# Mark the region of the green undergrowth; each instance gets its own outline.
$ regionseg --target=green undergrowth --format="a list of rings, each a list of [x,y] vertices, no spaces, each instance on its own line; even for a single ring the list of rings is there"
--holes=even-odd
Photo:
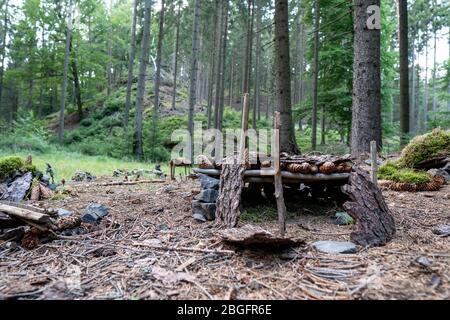
[[[401,168],[397,162],[387,162],[379,168],[378,177],[383,180],[388,180],[396,182],[407,183],[413,183],[417,184],[431,182],[432,178],[428,173],[419,171],[409,168]]]

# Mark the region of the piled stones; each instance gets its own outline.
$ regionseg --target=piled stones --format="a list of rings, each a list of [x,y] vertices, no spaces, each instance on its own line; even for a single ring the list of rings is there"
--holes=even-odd
[[[216,206],[216,202],[219,194],[219,180],[208,176],[203,174],[199,174],[198,176],[201,184],[202,190],[194,199],[192,202],[193,216],[195,220],[202,222],[211,221],[215,219]]]

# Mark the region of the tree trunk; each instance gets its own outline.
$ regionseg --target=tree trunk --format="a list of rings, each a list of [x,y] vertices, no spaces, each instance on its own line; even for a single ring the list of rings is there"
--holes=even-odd
[[[172,106],[172,110],[176,110],[176,99],[177,87],[178,65],[179,41],[180,27],[180,22],[181,16],[180,12],[181,8],[181,0],[178,4],[177,14],[176,31],[175,44],[174,61],[174,65],[173,76],[174,80],[173,85]]]
[[[367,13],[368,7],[374,5],[380,8],[380,0],[371,1],[367,0],[356,0],[354,10],[355,10],[354,29],[354,52],[353,75],[353,90],[352,123],[351,152],[355,155],[359,155],[362,153],[369,153],[371,141],[376,141],[378,148],[381,148],[381,106],[380,102],[381,98],[380,53],[380,31],[378,17],[374,12]]]
[[[256,33],[255,56],[255,69],[254,88],[253,111],[253,129],[257,130],[256,129],[256,121],[260,119],[260,79],[260,69],[261,47],[261,17],[260,6],[256,4],[255,6],[256,14],[256,29],[257,35]]]
[[[112,51],[111,36],[110,37],[109,35],[107,42],[108,52],[107,74],[107,96],[110,96],[111,91],[112,79],[112,72],[111,74],[112,68]],[[113,0],[110,0],[110,22],[109,20],[110,26],[109,31],[112,36],[113,29],[112,31],[112,20],[111,22],[113,4]]]
[[[326,125],[325,116],[325,108],[324,104],[322,104],[321,109],[321,140],[320,145],[322,145],[322,146],[326,144],[326,132],[325,123]]]
[[[400,63],[400,142],[401,146],[406,145],[410,129],[409,124],[410,120],[409,91],[409,75],[408,32],[408,23],[407,0],[398,0],[399,14],[399,36],[400,58],[399,65]]]
[[[434,34],[434,47],[433,52],[434,50],[433,57],[433,65],[432,84],[432,100],[433,120],[433,127],[436,126],[436,114],[437,108],[436,89],[436,67],[437,69],[436,60],[436,52],[437,46],[436,48],[437,37],[436,33],[437,31],[435,29]]]
[[[343,206],[347,213],[353,217],[356,221],[356,226],[350,237],[356,243],[362,246],[379,246],[387,243],[395,236],[395,225],[394,220],[390,211],[386,204],[381,192],[370,180],[369,176],[361,169],[357,168],[351,173],[348,184],[345,187],[345,191],[350,197],[349,201],[345,202]]]
[[[249,93],[249,86],[250,78],[251,70],[250,72],[251,66],[251,54],[252,50],[251,46],[253,33],[253,22],[252,24],[253,16],[253,7],[252,9],[253,0],[247,0],[248,4],[247,31],[246,45],[245,52],[243,68],[243,73],[242,94]]]
[[[151,23],[151,10],[152,0],[145,0],[144,15],[144,24],[143,35],[140,52],[139,74],[138,81],[138,89],[136,101],[136,107],[134,123],[133,153],[139,158],[143,157],[142,123],[143,121],[143,107],[145,90],[146,76],[146,71],[149,58],[150,25]]]
[[[232,107],[233,107],[233,93],[234,95],[233,88],[233,84],[235,59],[233,51],[231,54],[230,77],[229,80],[229,106]]]
[[[67,29],[66,34],[65,58],[64,63],[63,76],[63,80],[61,92],[61,102],[59,118],[58,139],[60,145],[63,146],[64,142],[64,125],[65,119],[64,115],[65,111],[65,105],[67,85],[68,70],[69,64],[69,59],[71,43],[72,21],[72,15],[73,11],[72,4],[72,0],[70,0],[69,5],[69,12]]]
[[[295,154],[300,153],[296,142],[294,124],[292,119],[291,98],[291,75],[289,55],[289,31],[288,8],[288,0],[276,0],[275,9],[275,46],[276,76],[275,80],[276,88],[276,110],[280,112],[281,118],[280,141],[280,151]]]
[[[71,38],[70,45],[70,52],[72,56],[71,63],[71,68],[74,86],[74,90],[75,100],[77,107],[78,116],[80,121],[82,120],[83,116],[82,104],[81,93],[80,80],[79,82],[78,70],[75,55],[73,52],[72,40]]]
[[[0,73],[0,108],[2,105],[3,86],[4,72],[5,68],[6,48],[6,41],[8,30],[8,1],[10,0],[6,0],[5,2],[4,21],[3,26],[2,42],[2,46],[1,50],[2,58]]]
[[[314,54],[313,67],[314,71],[313,78],[313,95],[312,99],[313,104],[312,111],[312,120],[311,129],[312,127],[311,146],[312,150],[316,150],[317,146],[317,118],[318,96],[318,81],[319,65],[318,61],[319,49],[319,41],[320,11],[320,7],[319,0],[315,0],[314,17],[315,24],[314,25]]]
[[[424,88],[423,115],[422,113],[423,118],[423,122],[422,127],[424,132],[427,131],[427,124],[428,104],[428,31],[426,31],[425,38],[426,36],[425,43],[425,71]]]
[[[223,1],[217,1],[217,14],[216,43],[216,48],[215,46],[217,63],[215,75],[215,88],[214,111],[214,128],[218,130],[219,121],[220,99],[221,86],[220,88],[221,80],[221,74],[223,62],[222,48],[223,34],[222,29],[223,31]]]
[[[192,34],[192,48],[191,55],[190,78],[189,105],[188,124],[189,133],[191,138],[190,147],[190,160],[193,161],[193,148],[194,126],[194,111],[196,102],[195,91],[195,87],[197,74],[198,64],[198,42],[199,24],[200,16],[199,12],[200,8],[200,0],[195,0],[194,5],[194,12]]]
[[[128,128],[129,118],[129,114],[131,107],[131,95],[133,80],[133,69],[135,56],[136,42],[136,35],[137,13],[137,9],[139,0],[134,0],[133,7],[132,29],[131,30],[131,39],[129,55],[128,64],[128,76],[127,80],[126,99],[124,117],[123,122],[125,130],[129,129]]]
[[[223,23],[222,30],[223,28],[221,55],[221,61],[222,59],[221,68],[220,93],[219,106],[219,115],[217,128],[222,131],[222,123],[224,111],[224,105],[225,83],[225,77],[226,67],[225,69],[226,61],[226,49],[227,43],[228,21],[228,0],[225,0],[224,3]]]
[[[416,114],[415,110],[416,106],[416,80],[415,51],[415,35],[413,36],[412,53],[412,57],[411,78],[411,94],[410,115],[410,131],[415,133],[417,131],[415,127],[415,120]]]
[[[156,130],[158,123],[158,118],[160,99],[159,94],[160,96],[160,89],[161,69],[162,51],[164,32],[164,24],[165,4],[165,0],[161,0],[161,7],[159,23],[159,30],[157,50],[156,61],[156,69],[154,83],[154,101],[152,131],[152,138],[151,145],[152,157],[154,157],[153,153],[156,142]]]

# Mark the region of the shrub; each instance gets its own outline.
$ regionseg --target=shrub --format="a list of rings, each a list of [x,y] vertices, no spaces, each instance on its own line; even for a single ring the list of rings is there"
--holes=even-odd
[[[413,183],[417,184],[431,182],[432,178],[429,174],[425,172],[421,172],[410,168],[401,168],[398,163],[394,162],[390,162],[388,161],[379,168],[378,176],[380,179],[393,181],[396,182],[409,183]]]
[[[0,181],[5,179],[9,177],[11,175],[20,170],[24,165],[24,163],[22,159],[18,157],[3,157],[5,158],[0,158]]]

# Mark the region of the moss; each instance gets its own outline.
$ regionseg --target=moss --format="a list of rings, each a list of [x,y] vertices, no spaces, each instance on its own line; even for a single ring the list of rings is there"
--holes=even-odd
[[[241,213],[240,218],[243,221],[258,223],[260,222],[276,220],[278,216],[277,217],[277,212],[276,208],[268,206],[258,206],[256,207],[249,207],[245,208],[245,211]]]
[[[450,154],[450,131],[446,131],[439,129],[435,129],[430,133],[415,137],[403,150],[398,165],[403,168],[410,168],[414,167],[421,162],[430,159],[441,156]]]
[[[420,183],[426,183],[431,181],[432,177],[427,173],[408,168],[401,168],[398,162],[387,162],[379,168],[378,176],[380,179],[394,181],[394,182],[411,183],[419,184]]]
[[[22,159],[18,157],[3,157],[5,158],[0,158],[0,181],[5,179],[9,177],[11,175],[20,170],[24,165],[24,163]]]

